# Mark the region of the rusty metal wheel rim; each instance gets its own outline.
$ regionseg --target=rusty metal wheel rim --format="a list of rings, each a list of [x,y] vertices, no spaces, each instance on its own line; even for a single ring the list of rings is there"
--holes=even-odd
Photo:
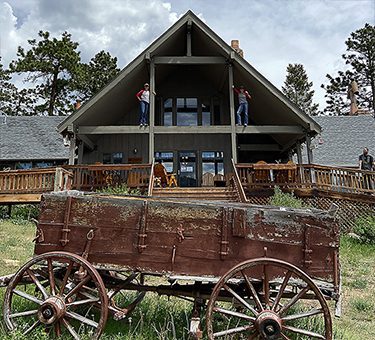
[[[31,325],[24,331],[25,336],[41,326],[51,333],[60,336],[64,330],[75,339],[80,339],[79,331],[75,329],[72,323],[81,322],[87,328],[91,327],[92,339],[98,339],[103,331],[108,315],[108,302],[107,293],[103,281],[96,269],[85,259],[77,255],[66,252],[51,252],[36,256],[20,268],[9,283],[5,294],[3,308],[3,318],[8,332],[17,329],[17,318],[30,318]],[[35,305],[34,309],[13,313],[13,301],[16,296],[25,300],[26,305],[31,303]],[[97,322],[84,315],[78,314],[76,309],[84,307],[89,310],[96,309],[100,313],[96,318]],[[35,287],[35,293],[29,293],[16,287],[23,287],[25,278],[28,279],[31,288]],[[56,274],[60,267],[56,263],[65,264],[63,275],[60,279]],[[43,264],[46,271],[37,268]],[[81,277],[75,277],[73,273],[79,273]]]
[[[234,267],[222,276],[214,288],[207,306],[206,317],[206,326],[209,340],[226,338],[234,334],[250,333],[247,339],[265,339],[269,340],[278,339],[290,339],[284,333],[293,333],[301,335],[303,333],[313,339],[314,338],[332,340],[332,321],[327,303],[323,295],[319,289],[309,276],[297,267],[284,261],[271,258],[258,258],[242,262]],[[243,326],[214,333],[213,319],[214,313],[223,314],[245,319],[247,324]],[[289,326],[287,323],[298,318],[313,317],[319,314],[324,322],[324,334],[320,334],[310,331]],[[308,292],[312,292],[315,296],[317,302],[321,308],[312,310],[304,315],[302,313],[289,316],[283,315],[304,296]],[[268,279],[267,266],[270,266],[286,270],[280,289],[272,301],[269,289],[270,282]],[[232,296],[233,300],[249,310],[251,315],[246,315],[238,312],[228,311],[216,306],[220,293],[224,291]],[[306,284],[285,306],[281,306],[280,302],[286,286],[292,276],[299,278]],[[245,273],[246,270],[257,267],[262,267],[264,280],[262,282],[263,297],[261,299],[250,279]],[[253,306],[235,292],[228,284],[229,280],[235,278],[242,277],[247,290],[253,301]],[[269,330],[270,334],[261,333],[269,323],[273,326]]]

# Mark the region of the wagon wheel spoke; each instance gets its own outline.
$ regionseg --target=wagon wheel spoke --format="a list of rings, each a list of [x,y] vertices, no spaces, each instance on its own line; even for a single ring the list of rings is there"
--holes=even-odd
[[[249,335],[248,340],[252,340],[259,339],[259,334],[256,330],[253,334]]]
[[[292,274],[292,272],[290,271],[288,271],[285,276],[281,286],[275,299],[272,306],[271,310],[275,311],[278,305],[279,305],[280,299],[281,299],[287,285]]]
[[[56,287],[55,280],[54,276],[52,263],[52,259],[49,258],[47,259],[48,269],[50,288],[51,295],[56,295]]]
[[[73,261],[71,260],[69,260],[69,263],[65,274],[63,280],[62,284],[60,288],[60,295],[59,293],[60,297],[63,293],[69,277],[71,274],[72,269],[73,265]]]
[[[92,279],[90,275],[87,275],[83,280],[70,291],[68,293],[65,297],[65,299],[67,299],[72,296],[78,293],[78,292],[86,283]]]
[[[283,314],[291,307],[310,290],[310,287],[308,286],[303,289],[296,295],[285,305],[278,311],[278,314],[281,315]]]
[[[46,290],[35,275],[30,268],[26,271],[27,273],[38,288],[41,292],[45,300],[49,296]]]
[[[231,288],[226,284],[224,286],[225,290],[226,290],[236,298],[242,305],[248,309],[256,316],[259,314],[249,303],[240,296]]]
[[[67,307],[75,306],[87,304],[91,304],[99,302],[101,300],[98,298],[89,298],[89,299],[74,301],[66,304]]]
[[[13,289],[13,293],[19,296],[24,298],[25,299],[33,302],[39,305],[43,304],[42,303],[42,301],[35,297],[25,292],[15,289]]]
[[[283,326],[283,329],[287,330],[291,332],[308,336],[314,338],[321,339],[325,340],[326,338],[326,337],[320,334],[310,331],[293,327],[289,326]]]
[[[71,311],[67,311],[66,314],[67,316],[80,322],[95,328],[99,328],[98,327],[99,324],[93,320],[87,318],[77,313]]]
[[[228,335],[239,333],[244,333],[242,332],[248,331],[254,329],[254,327],[252,326],[242,326],[230,329],[229,329],[215,333],[213,335],[214,337],[218,337]]]
[[[9,317],[12,318],[22,317],[35,315],[36,314],[38,313],[38,310],[32,310],[28,311],[15,313],[10,314]]]
[[[307,317],[309,317],[323,313],[323,309],[319,308],[320,309],[313,309],[309,311],[302,313],[288,315],[282,318],[283,321],[288,321],[295,320]]]
[[[281,337],[285,340],[290,340],[290,338],[285,335],[286,334],[281,333]]]
[[[267,269],[267,265],[263,265],[263,283],[264,295],[265,305],[267,310],[270,304],[270,300],[269,285],[268,273]]]
[[[36,328],[41,322],[38,320],[34,322],[23,334],[23,335],[27,335],[28,334]]]
[[[241,273],[245,280],[246,284],[246,285],[254,300],[259,310],[259,311],[263,311],[264,309],[262,305],[258,295],[253,285],[246,274],[245,275],[244,271],[241,271]]]
[[[81,339],[69,322],[64,318],[63,317],[62,322],[65,327],[73,337],[74,339],[79,340]]]
[[[215,307],[212,309],[216,312],[232,316],[247,320],[253,322],[255,322],[255,318],[242,313],[229,310],[219,307]]]
[[[56,336],[59,337],[61,336],[61,326],[60,321],[58,321],[54,324],[54,328]]]

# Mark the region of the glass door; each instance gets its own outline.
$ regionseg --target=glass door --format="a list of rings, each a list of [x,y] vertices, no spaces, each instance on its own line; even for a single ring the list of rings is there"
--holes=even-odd
[[[179,163],[178,167],[179,187],[193,187],[197,186],[197,182],[196,159],[196,151],[179,151]]]

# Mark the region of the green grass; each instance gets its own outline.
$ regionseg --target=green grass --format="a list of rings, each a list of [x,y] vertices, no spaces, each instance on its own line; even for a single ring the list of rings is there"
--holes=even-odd
[[[341,239],[340,260],[342,268],[343,298],[342,315],[340,319],[333,317],[335,339],[346,339],[354,340],[371,339],[375,328],[375,295],[375,245],[361,244],[347,237]],[[187,332],[191,310],[190,304],[174,297],[161,297],[152,293],[148,293],[140,305],[135,310],[130,317],[116,322],[109,316],[103,339],[147,340],[188,339]],[[18,220],[0,220],[0,275],[13,273],[32,256],[33,252],[35,227],[32,223]],[[0,324],[0,339],[26,339],[21,334],[16,333],[11,336],[6,334],[3,325]],[[45,339],[46,335],[41,331],[26,338],[27,340],[36,339]],[[126,297],[120,297],[118,303],[126,306]],[[0,302],[4,298],[5,288],[0,288]],[[331,311],[333,316],[333,305]]]

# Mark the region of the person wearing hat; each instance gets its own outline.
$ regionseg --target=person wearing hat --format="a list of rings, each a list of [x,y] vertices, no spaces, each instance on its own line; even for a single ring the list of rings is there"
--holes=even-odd
[[[232,87],[234,91],[238,96],[238,100],[239,104],[236,114],[236,125],[242,125],[241,122],[241,114],[243,111],[244,119],[244,126],[246,127],[248,124],[248,98],[250,101],[251,97],[247,90],[244,89],[244,86],[240,86],[240,88],[239,89],[233,86]]]
[[[137,93],[136,96],[140,103],[139,110],[140,115],[139,120],[139,124],[142,128],[142,126],[147,126],[148,124],[147,122],[148,118],[149,102],[150,95],[149,88],[149,84],[145,82],[144,87],[144,88]]]

